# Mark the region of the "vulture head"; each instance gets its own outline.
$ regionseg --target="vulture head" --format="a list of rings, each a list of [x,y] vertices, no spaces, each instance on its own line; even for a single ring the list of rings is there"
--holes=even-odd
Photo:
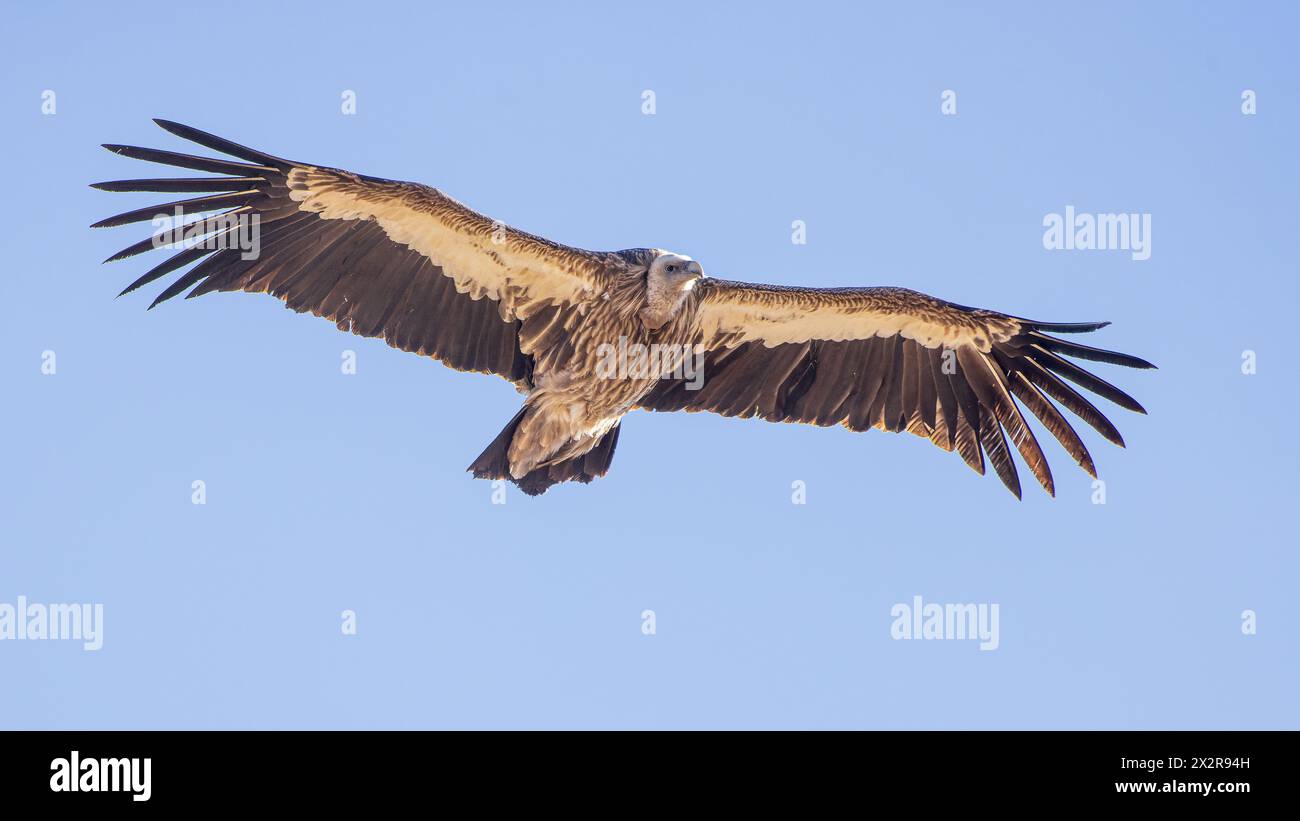
[[[646,303],[638,315],[648,330],[656,331],[674,317],[696,282],[704,276],[701,265],[687,256],[664,251],[659,251],[651,263],[646,273]]]

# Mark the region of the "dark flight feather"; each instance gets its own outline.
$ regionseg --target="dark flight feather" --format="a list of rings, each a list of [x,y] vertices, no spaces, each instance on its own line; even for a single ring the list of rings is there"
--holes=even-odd
[[[167,178],[139,179],[93,183],[90,187],[100,190],[113,192],[199,193],[204,192],[239,191],[254,187],[265,187],[270,184],[261,177],[195,177],[191,178]]]
[[[1032,330],[1027,336],[1033,342],[1048,350],[1078,358],[1140,369],[1153,369],[1155,366],[1143,359],[1130,355],[1084,345],[1069,341],[1057,339]]]
[[[1009,450],[1008,450],[1002,428],[989,412],[981,410],[980,429],[979,440],[996,474],[1003,483],[1018,499],[1022,499],[1022,491],[1017,471]]]
[[[264,198],[265,194],[256,188],[247,190],[216,194],[209,196],[176,201],[160,205],[140,208],[98,221],[89,227],[95,228],[112,227],[152,220],[159,217],[171,218],[177,215],[187,216],[247,205]]]
[[[169,151],[114,144],[104,144],[105,149],[125,157],[194,170],[236,176],[255,176],[254,172],[274,173],[276,169],[265,166],[177,153]]]

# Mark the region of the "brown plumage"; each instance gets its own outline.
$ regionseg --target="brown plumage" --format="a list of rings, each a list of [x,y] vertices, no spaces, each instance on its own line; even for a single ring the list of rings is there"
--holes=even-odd
[[[162,119],[162,128],[238,161],[118,145],[105,146],[125,156],[223,176],[98,182],[100,190],[201,194],[105,219],[94,227],[111,227],[173,214],[193,221],[157,233],[110,257],[110,261],[201,237],[129,284],[123,294],[190,266],[158,295],[151,307],[185,291],[187,298],[218,290],[270,293],[291,308],[329,318],[342,330],[383,339],[394,347],[437,359],[456,369],[501,375],[528,395],[521,410],[469,468],[477,477],[510,480],[531,495],[565,481],[587,482],[608,472],[623,415],[632,409],[701,411],[784,422],[913,433],[952,451],[980,474],[987,463],[1014,494],[1021,495],[1013,449],[1048,493],[1055,493],[1051,468],[1021,409],[1026,407],[1089,475],[1096,476],[1093,458],[1053,400],[1119,445],[1124,440],[1105,416],[1062,378],[1130,410],[1145,412],[1132,397],[1061,356],[1133,367],[1153,367],[1139,358],[1069,342],[1048,334],[1095,331],[1107,323],[1044,323],[954,304],[901,288],[793,288],[709,279],[691,258],[655,249],[595,252],[565,246],[494,222],[430,187],[286,160]]]

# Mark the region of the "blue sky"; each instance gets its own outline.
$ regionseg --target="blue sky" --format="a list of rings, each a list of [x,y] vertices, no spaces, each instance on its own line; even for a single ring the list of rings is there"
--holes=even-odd
[[[0,601],[103,603],[104,648],[88,653],[75,641],[0,641],[0,728],[516,727],[1217,728],[1300,726],[1300,613],[1294,517],[1297,268],[1295,250],[1300,13],[1290,4],[1004,4],[985,12],[967,4],[573,7],[317,4],[226,3],[219,22],[182,4],[7,6],[3,83],[7,319],[0,326],[0,461]],[[1146,418],[1105,405],[1129,444],[1121,451],[1078,424],[1106,484],[1106,503],[1049,437],[1058,499],[1027,485],[1023,503],[918,438],[681,414],[629,416],[608,478],[494,506],[491,488],[462,471],[510,418],[521,399],[504,380],[458,373],[254,296],[220,294],[143,311],[154,292],[113,299],[154,257],[100,266],[148,228],[89,231],[90,222],[155,200],[89,190],[87,182],[167,174],[98,149],[104,141],[191,150],[149,121],[173,118],[285,157],[433,184],[491,216],[560,241],[597,250],[656,245],[688,253],[721,278],[812,285],[900,284],[956,301],[1054,321],[1113,320],[1087,342],[1148,357],[1160,371],[1095,368],[1147,406]],[[1042,220],[1065,209],[1151,215],[1152,257],[1135,262],[1126,251],[1045,250]],[[926,602],[998,604],[1000,643],[892,640],[890,608],[920,595]],[[357,374],[340,374],[342,351],[357,352]],[[957,115],[940,113],[942,91],[956,92]],[[191,504],[192,481],[206,482],[207,504]],[[807,223],[807,244],[791,243],[792,221]],[[341,631],[341,611],[356,612],[356,636]],[[42,352],[56,352],[56,374],[41,374]],[[340,113],[345,90],[356,92],[357,114]],[[806,483],[807,504],[791,504],[794,481]],[[1242,611],[1256,612],[1257,633],[1243,634]],[[1255,351],[1257,373],[1242,374],[1243,351]],[[1255,91],[1257,114],[1242,114],[1245,89]],[[656,113],[642,114],[642,91],[655,92]]]

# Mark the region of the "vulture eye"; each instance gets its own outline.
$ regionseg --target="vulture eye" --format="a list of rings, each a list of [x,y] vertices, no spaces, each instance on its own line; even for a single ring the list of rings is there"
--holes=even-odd
[[[671,264],[666,267],[667,272],[671,273],[676,271],[676,266]]]

